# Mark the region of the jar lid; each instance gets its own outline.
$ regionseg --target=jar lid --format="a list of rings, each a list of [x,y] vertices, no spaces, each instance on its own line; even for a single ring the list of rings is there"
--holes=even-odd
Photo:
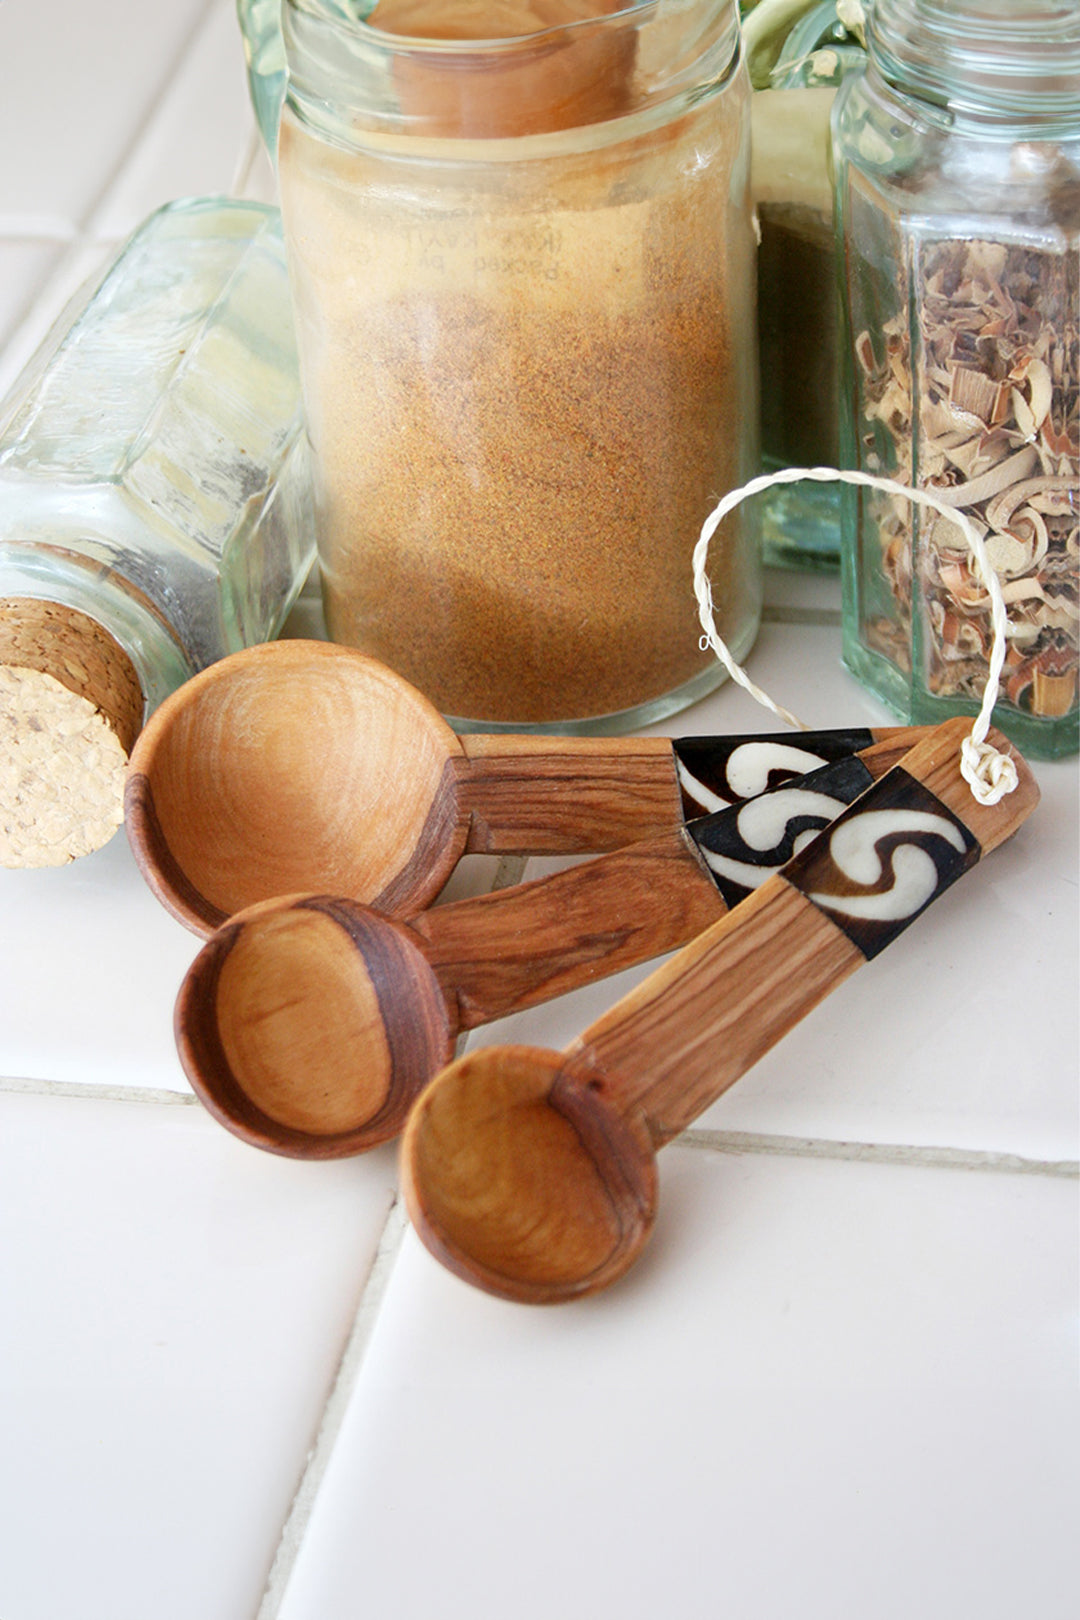
[[[867,21],[867,47],[880,73],[899,89],[957,112],[1044,125],[1064,124],[1076,128],[1080,120],[1080,4],[1075,0],[875,0]]]

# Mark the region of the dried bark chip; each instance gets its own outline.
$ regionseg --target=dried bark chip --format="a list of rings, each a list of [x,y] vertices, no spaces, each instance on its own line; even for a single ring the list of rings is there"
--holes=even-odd
[[[989,558],[1007,590],[1011,626],[1008,698],[1036,714],[1059,717],[1076,704],[1080,654],[1076,615],[1070,612],[1076,577],[1080,421],[1077,325],[1072,303],[1063,293],[1058,256],[1006,243],[958,240],[938,242],[921,257],[915,277],[919,355],[912,357],[906,314],[884,324],[885,362],[878,364],[871,334],[861,334],[855,349],[864,378],[866,419],[883,423],[892,440],[897,480],[911,481],[918,435],[919,484],[968,516],[985,541]],[[927,683],[938,695],[981,695],[992,641],[989,597],[957,526],[921,517],[920,581],[929,625]],[[866,629],[874,642],[895,659],[897,641],[911,635],[913,518],[890,502],[871,503],[878,520],[883,572],[897,603],[898,623],[881,619]]]

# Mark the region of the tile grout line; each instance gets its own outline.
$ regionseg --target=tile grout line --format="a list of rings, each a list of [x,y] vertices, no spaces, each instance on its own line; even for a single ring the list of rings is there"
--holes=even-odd
[[[319,1423],[318,1430],[282,1529],[255,1620],[277,1620],[304,1543],[318,1494],[329,1465],[365,1357],[374,1332],[382,1302],[408,1226],[403,1201],[396,1193],[392,1198],[376,1252],[363,1287],[353,1324]]]
[[[0,245],[13,243],[26,246],[69,246],[78,238],[78,227],[69,220],[56,216],[0,214]]]
[[[0,1076],[0,1094],[51,1096],[62,1098],[129,1103],[144,1103],[187,1106],[200,1106],[196,1093],[163,1087],[147,1087],[91,1082],[58,1081],[28,1077]]]
[[[680,1144],[701,1151],[725,1154],[753,1154],[883,1164],[921,1168],[934,1168],[1076,1179],[1080,1174],[1080,1162],[1073,1160],[1042,1160],[1000,1151],[882,1143],[869,1143],[821,1138],[807,1138],[750,1132],[698,1130],[691,1128],[675,1140]]]
[[[763,1132],[716,1131],[691,1127],[675,1139],[675,1144],[705,1152],[809,1158],[927,1168],[953,1169],[1074,1179],[1080,1176],[1080,1161],[1041,1159],[994,1150],[965,1149],[938,1145],[875,1143],[838,1139],[790,1136]],[[0,1094],[49,1096],[67,1099],[189,1107],[202,1106],[195,1093],[169,1089],[0,1076]]]
[[[154,94],[125,147],[82,215],[77,229],[79,238],[84,236],[93,241],[96,235],[90,227],[105,206],[113,190],[134,157],[157,116],[160,103],[195,50],[205,30],[209,27],[220,0],[206,0],[198,17],[193,23],[170,69],[159,83]]]
[[[499,859],[489,892],[494,892],[520,884],[524,879],[528,857],[521,855],[504,855]]]
[[[89,201],[82,209],[77,219],[69,221],[56,220],[49,222],[57,234],[47,237],[62,247],[61,261],[46,282],[50,282],[63,272],[63,265],[81,252],[94,247],[115,247],[123,237],[116,238],[111,233],[93,230],[93,224],[104,208],[112,192],[150,128],[157,113],[159,104],[182,67],[194,51],[204,31],[209,25],[221,0],[204,0],[203,8],[186,36],[176,60],[160,82],[126,145]],[[31,326],[43,300],[43,290],[39,287],[15,317],[7,332],[5,347],[9,347],[21,332]],[[58,232],[66,226],[64,234]]]

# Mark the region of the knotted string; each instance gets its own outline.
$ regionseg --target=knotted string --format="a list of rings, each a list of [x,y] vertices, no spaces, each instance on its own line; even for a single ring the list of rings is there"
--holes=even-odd
[[[924,490],[912,488],[889,479],[851,470],[818,467],[806,469],[788,468],[755,478],[725,495],[705,521],[693,554],[693,578],[703,632],[701,649],[711,648],[732,677],[749,695],[796,729],[809,729],[802,721],[772,700],[734,660],[715,627],[711,583],[705,571],[709,544],[721,521],[744,500],[774,485],[801,481],[842,482],[865,486],[930,507],[956,524],[964,535],[990,599],[993,640],[981,707],[961,748],[961,772],[978,802],[991,806],[1017,787],[1019,779],[1014,761],[987,741],[1006,653],[1008,622],[1000,585],[981,536],[967,516]]]

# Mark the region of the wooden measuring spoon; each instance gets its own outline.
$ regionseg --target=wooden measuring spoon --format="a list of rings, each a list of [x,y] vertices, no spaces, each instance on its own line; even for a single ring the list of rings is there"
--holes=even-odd
[[[685,776],[670,740],[456,735],[422,694],[385,666],[353,649],[314,641],[278,641],[232,654],[196,675],[164,702],[150,719],[132,751],[124,810],[129,841],[146,880],[164,906],[191,930],[205,937],[234,913],[260,900],[302,891],[342,894],[404,916],[420,910],[438,895],[462,853],[588,853],[613,849],[679,825],[684,817],[721,807],[728,758],[742,778],[790,776],[880,739],[908,736],[903,728],[742,739],[687,739]]]
[[[586,1294],[613,1282],[634,1262],[652,1229],[657,1203],[656,1149],[683,1130],[828,993],[889,942],[976,860],[1015,832],[1038,801],[1038,789],[1028,767],[1000,736],[990,734],[995,746],[1011,754],[1020,776],[1019,787],[991,808],[977,803],[959,772],[959,749],[971,722],[960,719],[942,725],[746,901],[664,964],[561,1053],[523,1047],[486,1048],[463,1057],[430,1083],[412,1112],[402,1142],[403,1187],[411,1217],[423,1241],[453,1272],[490,1292],[520,1301],[549,1302]]]
[[[238,913],[206,943],[186,976],[177,1000],[174,1028],[182,1066],[206,1106],[235,1133],[258,1146],[296,1157],[327,1158],[359,1153],[398,1133],[423,1085],[450,1059],[457,1034],[683,945],[752,891],[894,762],[897,749],[889,740],[722,812],[534,882],[431,909],[404,923],[348,899],[305,894],[261,902]]]

